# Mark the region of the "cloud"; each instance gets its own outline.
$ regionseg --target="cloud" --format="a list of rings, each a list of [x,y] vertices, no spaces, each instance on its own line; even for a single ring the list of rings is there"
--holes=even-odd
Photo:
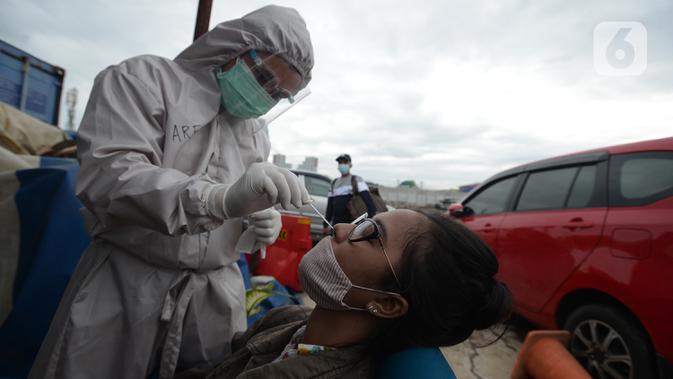
[[[427,0],[421,3],[382,0],[325,2],[299,0],[283,2],[300,10],[312,34],[316,60],[310,96],[270,125],[273,151],[285,154],[292,163],[300,163],[306,155],[319,156],[321,173],[336,176],[335,156],[346,151],[354,158],[354,171],[368,180],[394,186],[398,180],[414,179],[429,188],[446,188],[479,181],[503,169],[535,160],[585,149],[671,135],[673,90],[672,4],[666,0],[640,2],[605,0],[587,2],[576,0],[538,2],[522,0],[487,2]],[[114,2],[74,0],[69,3],[9,0],[3,9],[13,17],[0,24],[0,37],[67,70],[66,89],[76,85],[80,91],[79,117],[96,72],[131,56],[147,53],[173,57],[191,42],[197,2],[172,0],[162,2],[121,0]],[[602,21],[633,20],[644,23],[648,32],[648,70],[639,77],[602,77],[593,70],[593,28]],[[242,2],[214,2],[211,24],[240,16],[267,3],[256,0]]]

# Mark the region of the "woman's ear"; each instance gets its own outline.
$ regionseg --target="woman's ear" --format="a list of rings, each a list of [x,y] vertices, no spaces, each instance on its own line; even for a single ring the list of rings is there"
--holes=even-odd
[[[398,295],[385,295],[387,296],[382,296],[370,301],[366,305],[366,309],[371,315],[382,318],[391,319],[402,317],[408,312],[409,306],[407,300]]]

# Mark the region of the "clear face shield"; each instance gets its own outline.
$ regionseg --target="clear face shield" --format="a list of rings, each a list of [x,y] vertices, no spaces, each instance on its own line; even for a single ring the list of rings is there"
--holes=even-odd
[[[252,50],[237,59],[235,65],[227,70],[218,72],[217,77],[222,93],[222,101],[226,111],[236,117],[247,119],[258,119],[260,125],[258,129],[262,129],[306,97],[311,91],[307,88],[299,89],[303,81],[301,74],[287,61],[282,56],[256,52]]]
[[[267,126],[273,121],[290,109],[295,106],[309,95],[311,94],[310,87],[305,87],[294,95],[292,100],[288,99],[281,99],[272,109],[259,119],[263,127]]]
[[[253,49],[247,54],[251,57],[255,64],[252,69],[253,74],[257,80],[277,103],[264,115],[260,117],[261,128],[265,127],[307,97],[311,92],[309,87],[305,87],[301,90],[297,90],[303,81],[301,74],[289,63],[279,55],[269,55],[263,58]]]

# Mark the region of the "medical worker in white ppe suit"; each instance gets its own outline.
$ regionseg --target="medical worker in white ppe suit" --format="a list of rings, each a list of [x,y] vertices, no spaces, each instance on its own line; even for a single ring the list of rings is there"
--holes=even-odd
[[[85,207],[82,212],[93,241],[76,268],[31,371],[33,378],[143,378],[156,371],[164,379],[186,370],[207,369],[219,363],[229,352],[232,335],[246,328],[243,280],[235,262],[240,254],[235,248],[247,217],[254,226],[258,245],[273,243],[280,231],[280,215],[271,206],[298,207],[310,201],[307,191],[294,174],[266,162],[271,148],[267,131],[257,118],[268,112],[280,99],[292,97],[310,81],[314,50],[303,18],[293,9],[269,5],[238,19],[221,23],[193,43],[173,60],[149,55],[131,58],[101,72],[97,77],[78,133],[78,151],[81,169],[77,184],[78,195]]]

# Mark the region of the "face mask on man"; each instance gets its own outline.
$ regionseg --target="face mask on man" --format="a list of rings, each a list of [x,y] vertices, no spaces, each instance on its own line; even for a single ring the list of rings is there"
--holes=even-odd
[[[338,169],[341,174],[345,174],[349,172],[350,168],[350,166],[349,164],[345,164],[341,163],[343,164],[338,164]]]
[[[220,71],[216,75],[220,89],[222,103],[226,111],[234,117],[245,119],[256,118],[261,117],[277,104],[277,100],[270,96],[268,92],[259,84],[251,70],[242,59],[237,59],[236,63],[232,68],[227,71]]]
[[[353,287],[368,291],[389,295],[400,296],[399,294],[373,289],[352,284],[350,280],[340,267],[337,261],[332,248],[331,237],[325,237],[302,258],[299,267],[299,280],[304,290],[313,301],[320,307],[333,310],[353,310],[366,311],[365,308],[352,307],[346,304],[343,300],[349,290]]]

